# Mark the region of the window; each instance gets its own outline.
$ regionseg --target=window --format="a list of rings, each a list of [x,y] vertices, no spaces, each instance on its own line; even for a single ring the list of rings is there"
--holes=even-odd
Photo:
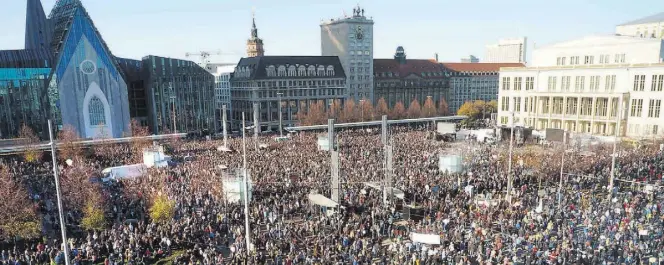
[[[275,66],[271,65],[269,67],[268,65],[267,71],[267,75],[271,77],[272,76],[276,76],[276,70]]]
[[[634,81],[634,85],[633,90],[636,91],[644,91],[645,79],[645,75],[635,75]]]
[[[664,77],[664,75],[652,75],[652,78],[651,91],[663,91]]]
[[[278,67],[278,76],[286,76],[286,67],[282,65]]]
[[[585,56],[584,59],[584,64],[593,64],[594,62],[594,56]]]
[[[105,111],[104,106],[102,102],[97,96],[94,96],[90,99],[88,107],[89,117],[90,126],[98,126],[106,124],[105,115]]]
[[[642,111],[643,99],[632,99],[631,105],[631,109],[630,116],[633,117],[640,117],[642,113]]]
[[[527,112],[529,111],[529,99],[527,96],[524,100],[524,111]]]
[[[651,134],[655,135],[658,134],[658,125],[653,125],[652,128]]]
[[[526,77],[526,85],[525,90],[533,90],[534,88],[534,77]]]
[[[501,100],[501,110],[504,111],[509,111],[509,98],[507,97],[502,97]]]
[[[557,57],[557,65],[562,66],[566,64],[566,57]]]
[[[521,91],[522,83],[522,77],[515,77],[514,80],[514,90],[517,91]]]
[[[514,106],[514,111],[516,112],[520,112],[521,110],[521,97],[515,97],[513,98]]]
[[[556,87],[556,82],[557,77],[548,76],[548,91],[555,91]]]
[[[624,63],[625,61],[625,54],[615,54],[614,61],[616,63]]]
[[[591,76],[590,79],[590,86],[589,90],[592,92],[598,92],[599,90],[600,80],[600,76]]]
[[[587,116],[591,115],[592,111],[592,98],[582,98],[581,101],[581,111],[580,115]]]
[[[609,63],[610,57],[608,54],[603,56],[604,58],[604,63],[607,64]]]
[[[542,99],[542,114],[548,114],[549,112],[550,102],[550,98],[548,97]]]
[[[316,70],[315,66],[311,65],[309,67],[308,65],[307,72],[307,76],[315,76],[316,74]]]
[[[649,106],[648,117],[651,118],[659,118],[660,114],[661,102],[661,100],[657,100],[651,99],[649,102]]]
[[[325,76],[325,67],[323,65],[319,65],[317,69],[317,75],[320,76]]]
[[[501,90],[509,90],[510,88],[510,77],[503,77],[503,89]]]
[[[584,85],[585,87],[584,81],[585,83],[585,77],[583,76],[577,76],[575,82],[575,92],[583,92],[584,90]]]
[[[579,56],[574,56],[570,57],[570,65],[578,65],[579,63]]]
[[[328,76],[334,76],[335,74],[334,70],[334,66],[330,65],[328,67],[327,65],[326,71]]]
[[[501,124],[506,125],[508,124],[508,118],[507,116],[503,116],[501,117],[500,118]]]
[[[570,87],[571,83],[571,77],[569,76],[563,76],[561,82],[561,90],[567,92],[569,92]]]
[[[563,112],[563,103],[564,99],[559,97],[555,97],[557,98],[553,98],[553,109],[552,114],[562,114]]]
[[[298,68],[298,74],[296,75],[301,76],[306,76],[306,70],[305,66],[301,65]]]
[[[605,78],[605,91],[608,92],[613,92],[615,88],[615,81],[616,75],[607,75]]]

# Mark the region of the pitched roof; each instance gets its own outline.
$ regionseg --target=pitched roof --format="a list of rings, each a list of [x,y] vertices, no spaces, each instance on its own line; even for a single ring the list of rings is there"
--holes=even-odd
[[[442,63],[443,66],[451,70],[458,72],[499,72],[501,67],[525,67],[524,63]]]
[[[293,65],[297,67],[301,65],[307,67],[311,65],[317,66],[322,65],[326,67],[330,65],[334,67],[334,78],[345,78],[346,76],[338,56],[260,56],[256,57],[241,58],[237,65],[237,68],[244,67],[251,69],[249,79],[310,79],[312,76],[272,76],[268,77],[266,67],[273,66],[277,67],[283,65],[287,67]],[[240,78],[236,71],[235,78]],[[330,78],[327,75],[326,78]]]
[[[398,73],[398,77],[405,77],[409,75],[414,74],[424,78],[444,78],[444,75],[442,74],[445,70],[439,63],[434,60],[416,59],[407,59],[405,64],[402,64],[398,61],[394,59],[374,59],[374,72],[379,78],[383,76],[379,74],[388,72],[396,74]],[[422,75],[422,73],[436,73],[433,75]]]
[[[617,25],[619,26],[634,25],[651,23],[664,22],[664,12],[660,13],[642,18]]]

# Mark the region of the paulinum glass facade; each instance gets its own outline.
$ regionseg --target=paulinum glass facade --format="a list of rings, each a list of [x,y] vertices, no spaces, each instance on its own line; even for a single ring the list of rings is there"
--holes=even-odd
[[[47,130],[44,127],[44,121],[48,119],[49,109],[49,103],[45,88],[48,83],[48,77],[51,71],[51,68],[0,68],[0,137],[5,138],[18,135],[21,126],[24,124],[32,128],[36,133],[41,134]]]
[[[146,90],[146,95],[149,112],[148,123],[154,133],[162,133],[166,131],[175,132],[190,132],[214,129],[214,112],[215,108],[214,93],[215,80],[213,75],[197,64],[190,61],[154,56],[146,56],[142,60]]]

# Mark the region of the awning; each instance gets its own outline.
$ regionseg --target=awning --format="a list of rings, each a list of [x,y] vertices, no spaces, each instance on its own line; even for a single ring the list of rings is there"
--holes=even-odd
[[[322,206],[327,207],[334,208],[340,205],[336,202],[320,194],[308,194],[308,198],[311,203]]]

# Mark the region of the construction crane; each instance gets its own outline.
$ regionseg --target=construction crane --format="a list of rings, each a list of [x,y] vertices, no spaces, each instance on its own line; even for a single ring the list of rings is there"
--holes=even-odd
[[[226,53],[221,51],[222,50],[218,50],[216,51],[201,51],[197,53],[187,53],[185,54],[186,58],[190,58],[192,56],[199,56],[199,65],[204,66],[209,64],[210,62],[210,56],[217,55],[241,55],[241,54],[233,52]]]

